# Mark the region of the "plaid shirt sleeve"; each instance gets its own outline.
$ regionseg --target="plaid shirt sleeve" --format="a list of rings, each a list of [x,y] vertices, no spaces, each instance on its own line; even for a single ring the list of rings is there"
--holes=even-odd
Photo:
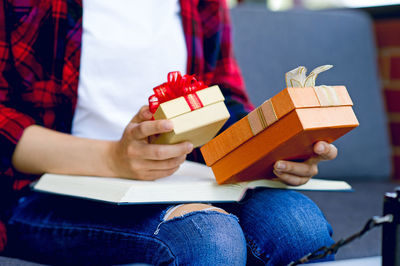
[[[6,217],[5,209],[9,208],[32,180],[36,179],[38,175],[28,175],[17,171],[12,167],[11,160],[13,152],[25,129],[32,124],[36,124],[63,132],[70,132],[73,111],[76,102],[81,41],[82,5],[81,0],[43,0],[39,1],[23,0],[5,0],[0,3],[0,253],[6,242],[6,234],[4,225],[1,221]]]
[[[0,193],[2,196],[0,204],[0,209],[9,201],[10,201],[8,192],[7,183],[13,175],[11,164],[11,158],[15,148],[16,144],[20,138],[25,128],[34,123],[34,120],[28,116],[18,112],[15,109],[7,107],[11,97],[11,86],[7,80],[11,66],[11,53],[7,34],[5,3],[1,3],[0,6],[0,179]],[[0,219],[0,251],[4,249],[7,241],[6,229],[4,224]]]
[[[8,81],[8,78],[12,70],[11,63],[11,54],[10,45],[8,39],[8,34],[6,22],[6,15],[5,4],[1,4],[0,7],[0,148],[0,176],[5,175],[11,171],[11,157],[14,151],[16,145],[26,127],[35,123],[35,122],[32,118],[9,107],[9,105],[12,92],[12,87]]]

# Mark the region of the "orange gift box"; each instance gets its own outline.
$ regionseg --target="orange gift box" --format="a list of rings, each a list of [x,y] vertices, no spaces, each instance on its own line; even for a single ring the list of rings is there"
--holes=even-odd
[[[345,86],[318,86],[315,87],[287,88],[265,102],[242,119],[233,125],[202,147],[201,151],[207,165],[211,167],[218,183],[222,184],[274,177],[272,170],[275,162],[279,160],[305,160],[313,155],[313,144],[318,141],[323,140],[330,143],[359,125],[356,117],[352,109],[353,104]]]

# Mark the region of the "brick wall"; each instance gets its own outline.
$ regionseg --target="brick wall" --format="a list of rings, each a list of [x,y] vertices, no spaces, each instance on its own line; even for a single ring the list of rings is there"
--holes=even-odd
[[[400,181],[400,18],[395,19],[377,20],[375,23],[375,29],[379,55],[379,66],[381,75],[383,91],[388,115],[389,129],[390,129],[392,146],[393,178]]]

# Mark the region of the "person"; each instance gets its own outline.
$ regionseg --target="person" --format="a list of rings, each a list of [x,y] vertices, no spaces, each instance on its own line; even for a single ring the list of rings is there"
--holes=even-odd
[[[245,91],[243,81],[232,51],[230,17],[224,0],[151,0],[141,1],[45,0],[41,1],[5,0],[0,6],[0,171],[1,209],[0,238],[4,254],[47,264],[94,264],[99,265],[122,264],[137,262],[155,265],[245,265],[261,264],[276,265],[286,264],[320,247],[332,244],[332,229],[317,206],[308,198],[297,192],[256,188],[242,202],[209,205],[204,203],[113,206],[114,205],[40,193],[30,191],[28,185],[44,172],[67,174],[106,176],[145,180],[153,180],[173,174],[185,159],[201,161],[200,153],[188,142],[171,145],[156,145],[148,142],[148,137],[172,130],[173,126],[168,120],[153,121],[145,103],[153,88],[164,80],[168,71],[177,70],[189,74],[194,74],[207,85],[219,84],[231,115],[226,127],[243,117],[253,108]],[[305,183],[318,172],[318,161],[335,159],[338,149],[322,141],[314,145],[315,156],[304,162],[277,161],[274,172],[277,178],[289,184],[298,185]]]

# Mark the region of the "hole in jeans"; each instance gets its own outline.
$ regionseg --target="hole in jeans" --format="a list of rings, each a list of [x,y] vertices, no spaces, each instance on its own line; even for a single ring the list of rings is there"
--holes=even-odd
[[[155,236],[159,233],[161,225],[175,218],[183,217],[188,214],[196,212],[207,211],[214,211],[229,215],[226,211],[222,209],[208,204],[195,203],[192,203],[188,204],[182,204],[174,206],[170,208],[166,211],[161,223],[159,223],[154,233]]]
[[[189,204],[181,204],[170,208],[166,213],[162,221],[166,221],[172,219],[176,217],[180,217],[192,212],[201,211],[208,211],[210,210],[228,214],[226,211],[220,208],[212,206],[212,205],[197,203],[193,203]]]

